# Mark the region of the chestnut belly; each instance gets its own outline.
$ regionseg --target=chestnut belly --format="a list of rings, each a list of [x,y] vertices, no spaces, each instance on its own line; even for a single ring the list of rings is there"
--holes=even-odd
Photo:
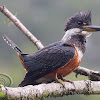
[[[50,77],[55,77],[56,72],[59,79],[61,75],[62,76],[64,77],[74,71],[79,65],[81,61],[79,58],[78,53],[76,53],[73,58],[73,59],[70,60],[70,61],[60,68],[59,68],[55,71],[47,75],[44,76],[49,78]]]

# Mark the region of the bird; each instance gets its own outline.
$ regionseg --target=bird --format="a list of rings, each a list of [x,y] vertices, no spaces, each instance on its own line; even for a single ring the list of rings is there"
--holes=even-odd
[[[80,64],[82,60],[84,53],[86,49],[87,39],[90,35],[91,37],[92,32],[100,31],[100,26],[93,26],[91,20],[91,11],[83,11],[85,12],[80,11],[69,18],[66,23],[65,26],[64,30],[65,34],[61,40],[57,42],[49,44],[43,48],[32,54],[28,54],[23,52],[14,42],[5,35],[4,34],[3,38],[7,43],[9,45],[15,50],[16,50],[19,57],[23,66],[26,70],[27,73],[22,81],[22,82],[17,86],[22,87],[29,85],[36,85],[44,83],[49,83],[54,82],[54,81],[62,84],[63,85],[62,81],[72,82],[63,78],[68,75],[74,71]],[[62,80],[59,80],[60,79]]]

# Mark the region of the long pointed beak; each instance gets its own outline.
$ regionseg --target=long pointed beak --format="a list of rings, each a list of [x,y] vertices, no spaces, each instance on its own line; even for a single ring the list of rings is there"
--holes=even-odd
[[[100,26],[83,26],[83,30],[85,31],[92,32],[100,31]]]

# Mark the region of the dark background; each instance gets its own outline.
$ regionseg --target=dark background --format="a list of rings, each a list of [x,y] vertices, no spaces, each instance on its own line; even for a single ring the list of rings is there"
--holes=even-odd
[[[92,21],[94,25],[100,25],[100,1],[98,0],[0,0],[0,4],[1,6],[4,5],[15,15],[16,15],[19,20],[35,35],[38,39],[40,39],[44,46],[49,44],[53,42],[60,41],[64,34],[64,25],[66,21],[69,17],[73,15],[79,11],[86,11],[91,10],[92,14]],[[24,52],[29,53],[33,53],[37,51],[37,49],[23,33],[13,24],[10,22],[9,24],[9,20],[1,13],[0,14],[0,73],[5,73],[11,76],[12,80],[13,80],[13,84],[12,86],[16,87],[23,79],[26,73],[22,66],[20,61],[16,54],[17,53],[13,50],[3,41],[2,36],[4,34],[5,34],[15,42]],[[87,49],[84,56],[82,61],[81,66],[83,66],[90,69],[100,71],[99,65],[100,63],[100,32],[96,32],[98,33],[93,33],[92,35],[88,40]],[[83,100],[100,100],[100,96],[98,95],[87,96],[81,95],[77,95],[73,96],[65,96],[60,98],[56,98],[56,99],[57,100]],[[83,80],[88,79],[87,77],[83,76],[78,76],[78,78],[75,78],[75,74],[73,73],[66,77],[66,78],[70,80]],[[54,100],[55,98],[51,98],[47,100]]]

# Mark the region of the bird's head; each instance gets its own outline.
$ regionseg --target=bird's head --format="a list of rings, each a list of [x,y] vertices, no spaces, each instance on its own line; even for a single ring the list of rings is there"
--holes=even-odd
[[[75,16],[70,17],[66,23],[65,28],[64,30],[66,34],[65,35],[63,38],[64,40],[64,38],[68,39],[69,38],[73,35],[77,35],[78,34],[84,36],[85,38],[89,37],[92,33],[93,32],[100,31],[100,27],[98,26],[92,26],[91,17],[91,12],[89,11],[87,12],[79,12],[74,15]]]

